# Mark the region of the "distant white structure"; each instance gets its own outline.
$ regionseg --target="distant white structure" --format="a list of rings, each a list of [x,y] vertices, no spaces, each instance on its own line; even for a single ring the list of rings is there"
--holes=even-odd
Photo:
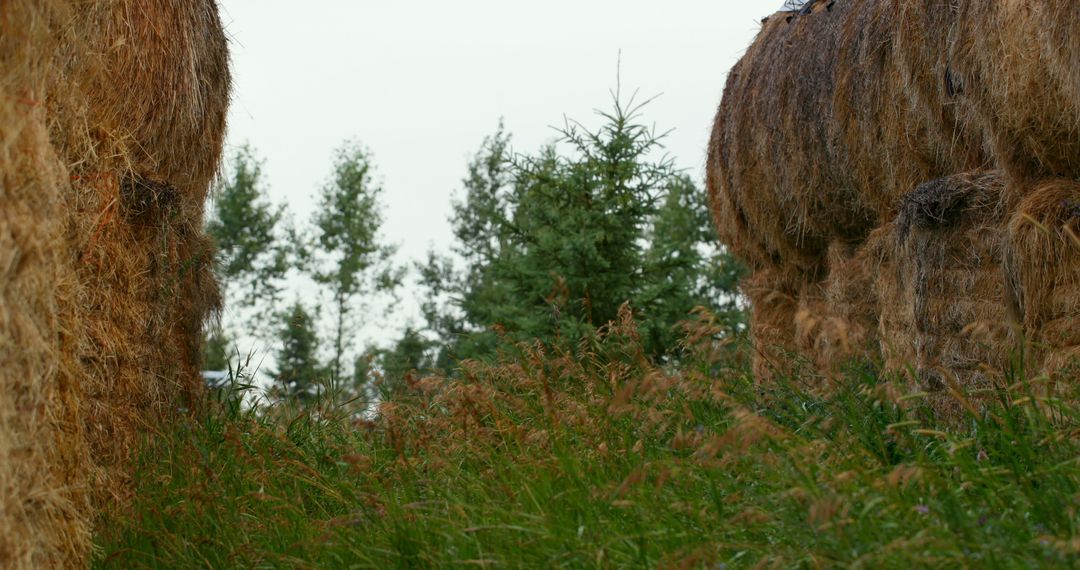
[[[221,388],[227,385],[229,381],[229,371],[224,370],[222,371],[202,371],[202,376],[208,387],[213,388]]]
[[[785,0],[782,7],[781,6],[780,11],[787,11],[792,12],[799,11],[808,4],[815,0]]]

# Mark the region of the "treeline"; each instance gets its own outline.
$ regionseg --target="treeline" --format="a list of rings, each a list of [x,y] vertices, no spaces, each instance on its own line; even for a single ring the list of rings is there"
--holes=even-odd
[[[449,252],[429,252],[426,259],[403,266],[394,263],[395,248],[380,232],[382,220],[381,191],[370,152],[356,144],[346,144],[335,154],[331,176],[320,188],[318,206],[312,218],[300,226],[268,198],[260,160],[249,146],[238,149],[218,186],[208,228],[218,245],[218,269],[229,309],[228,327],[218,327],[207,343],[207,369],[223,370],[238,356],[233,339],[242,332],[273,343],[276,366],[271,372],[276,396],[306,400],[330,383],[359,395],[374,386],[385,392],[401,389],[428,372],[451,374],[463,359],[487,359],[525,344],[573,345],[591,339],[628,304],[633,311],[645,352],[659,363],[677,362],[680,357],[678,324],[699,306],[717,316],[733,333],[746,329],[735,289],[743,268],[717,246],[704,191],[663,152],[663,135],[642,124],[641,106],[616,99],[597,130],[568,121],[555,142],[530,155],[511,152],[511,138],[501,124],[473,156],[454,201],[450,220],[455,238]],[[415,275],[424,324],[411,326],[382,346],[358,346],[354,337],[362,327],[390,319],[376,309],[401,294],[405,277]],[[319,293],[302,298],[288,288]]]

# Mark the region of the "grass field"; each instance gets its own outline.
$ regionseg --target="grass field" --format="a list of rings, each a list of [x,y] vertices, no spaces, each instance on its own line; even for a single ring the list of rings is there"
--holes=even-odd
[[[567,352],[525,346],[493,364],[466,363],[457,380],[426,379],[384,403],[376,420],[358,419],[353,406],[328,398],[308,411],[283,405],[253,410],[228,397],[194,420],[164,429],[147,443],[137,466],[137,494],[127,508],[105,514],[98,527],[96,566],[113,568],[196,567],[324,568],[533,567],[812,568],[842,566],[873,568],[945,567],[1018,568],[1079,565],[1080,409],[1038,394],[1038,380],[1021,381],[984,396],[986,410],[948,427],[931,422],[923,398],[864,371],[854,371],[827,391],[813,374],[800,374],[765,391],[754,387],[737,347],[723,343],[706,315],[687,325],[687,359],[676,369],[657,368],[643,359],[629,318]]]

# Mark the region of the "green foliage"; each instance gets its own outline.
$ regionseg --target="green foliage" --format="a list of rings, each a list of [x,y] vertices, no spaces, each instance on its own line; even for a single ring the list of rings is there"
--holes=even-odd
[[[406,389],[423,375],[434,373],[438,368],[437,363],[432,353],[434,342],[412,326],[407,326],[400,337],[388,348],[369,347],[355,362],[353,384],[358,394],[377,395],[384,400]]]
[[[715,237],[709,222],[704,192],[676,169],[667,157],[654,158],[662,149],[662,136],[640,123],[642,105],[624,104],[616,95],[612,112],[601,114],[605,124],[593,132],[573,122],[567,125],[558,144],[544,149],[534,156],[510,156],[509,138],[500,127],[470,164],[461,201],[455,202],[452,219],[456,240],[454,251],[464,267],[456,269],[453,260],[433,255],[419,268],[426,290],[424,312],[430,328],[444,343],[442,362],[452,353],[457,358],[489,357],[508,343],[540,339],[549,344],[586,335],[614,319],[623,303],[629,301],[646,329],[645,350],[654,358],[666,359],[678,351],[673,327],[699,305],[722,315],[738,330],[742,313],[735,304],[735,286],[742,269],[734,259],[714,249]]]
[[[263,164],[252,147],[245,145],[237,149],[223,175],[214,187],[212,208],[205,228],[217,246],[215,269],[227,303],[242,310],[230,312],[232,319],[214,328],[206,339],[204,347],[204,368],[210,370],[228,370],[229,358],[234,351],[238,325],[263,337],[270,328],[263,325],[272,319],[280,301],[285,278],[296,262],[297,246],[283,206],[272,206],[263,177]]]
[[[328,290],[335,318],[331,372],[335,379],[343,378],[343,366],[349,350],[348,341],[358,326],[354,317],[354,304],[358,295],[393,290],[401,283],[402,272],[389,265],[395,248],[381,242],[379,231],[382,221],[379,199],[382,190],[374,181],[372,164],[368,151],[355,144],[347,144],[336,151],[332,176],[321,190],[318,208],[313,219],[315,237],[313,279]]]
[[[374,421],[358,420],[354,410],[319,399],[306,408],[279,406],[250,410],[235,402],[187,422],[157,429],[138,459],[132,503],[104,514],[97,536],[97,567],[427,568],[483,565],[496,567],[869,568],[1001,568],[1072,567],[1080,564],[1075,537],[1080,529],[1080,480],[1077,393],[1039,396],[1038,380],[1015,379],[957,425],[926,420],[918,395],[896,397],[897,384],[853,371],[824,393],[822,378],[797,375],[763,391],[725,347],[731,339],[721,321],[705,314],[685,325],[683,365],[677,369],[651,363],[625,310],[612,325],[582,340],[572,351],[525,346],[490,363],[467,362],[460,379],[429,382],[394,394]]]
[[[238,290],[242,294],[240,305],[249,307],[256,305],[271,307],[280,299],[281,281],[291,267],[290,256],[293,251],[284,223],[284,206],[271,206],[262,177],[263,164],[250,146],[245,145],[238,149],[225,176],[220,180],[214,190],[213,208],[206,230],[215,240],[218,250],[217,267],[219,278],[227,287]]]
[[[230,369],[230,355],[235,341],[220,327],[214,327],[208,336],[203,348],[203,369],[214,371],[225,371]]]
[[[431,344],[421,333],[412,327],[407,327],[402,336],[391,349],[383,352],[380,359],[383,377],[382,393],[387,394],[396,392],[406,388],[411,374],[418,371],[430,371],[436,366],[429,356]]]
[[[639,320],[646,347],[650,352],[666,356],[678,347],[679,331],[673,324],[684,321],[696,307],[706,307],[731,331],[741,332],[746,329],[745,314],[738,302],[738,283],[744,276],[745,268],[738,260],[718,247],[719,241],[709,213],[706,193],[687,176],[681,175],[669,180],[664,198],[652,220],[646,239],[648,247],[644,252],[641,270],[643,277],[633,306],[640,314]]]
[[[512,306],[514,301],[512,288],[496,272],[515,251],[508,239],[509,213],[508,195],[512,182],[509,148],[510,139],[501,122],[495,134],[485,139],[480,151],[469,163],[467,176],[464,180],[464,197],[453,202],[452,227],[456,239],[452,250],[464,264],[459,270],[452,258],[429,253],[428,259],[418,266],[420,281],[425,290],[421,307],[428,327],[443,344],[436,358],[437,364],[447,370],[456,358],[480,356],[493,353],[499,340],[489,326],[497,322],[495,315],[500,309]]]
[[[324,372],[317,358],[318,340],[311,315],[300,301],[296,301],[289,309],[280,315],[280,326],[278,336],[279,347],[275,353],[277,368],[272,375],[281,397],[306,402],[312,400]]]

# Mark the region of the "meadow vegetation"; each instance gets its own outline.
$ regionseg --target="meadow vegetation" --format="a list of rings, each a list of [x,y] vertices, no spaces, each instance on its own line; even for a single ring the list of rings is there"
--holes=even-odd
[[[921,396],[857,366],[832,382],[805,371],[762,391],[749,376],[745,346],[711,314],[700,311],[682,324],[680,336],[685,358],[677,367],[658,365],[646,355],[632,312],[625,305],[614,322],[572,346],[555,347],[539,343],[506,347],[492,362],[463,361],[454,377],[430,376],[394,393],[369,417],[328,388],[310,405],[292,401],[254,408],[243,405],[237,391],[222,391],[217,404],[185,423],[163,427],[147,440],[137,467],[135,500],[124,510],[105,514],[97,540],[99,567],[280,567],[671,567],[675,568],[904,567],[1052,567],[1078,564],[1077,515],[1080,411],[1065,398],[1035,397],[1037,380],[1013,377],[1014,385],[997,387],[982,412],[971,406],[961,425],[943,426],[932,420]]]
[[[424,287],[426,327],[411,328],[389,349],[363,351],[351,373],[342,373],[337,327],[316,328],[300,303],[284,311],[276,382],[283,387],[267,396],[256,386],[251,359],[229,361],[232,384],[214,391],[212,404],[182,422],[164,424],[148,433],[136,465],[133,500],[102,513],[96,540],[96,566],[121,568],[186,567],[320,568],[553,567],[789,568],[794,567],[1053,567],[1079,564],[1080,412],[1071,393],[1047,394],[1046,379],[1006,370],[1005,382],[976,394],[955,393],[962,415],[939,421],[927,397],[898,375],[883,374],[872,359],[852,360],[827,377],[796,355],[787,355],[767,385],[754,381],[744,315],[734,287],[743,269],[713,248],[701,189],[653,152],[659,139],[618,105],[595,134],[569,126],[561,143],[532,156],[513,155],[501,130],[489,140],[471,164],[453,213],[457,257],[433,255],[417,266]],[[335,349],[319,352],[318,337],[328,330]]]

